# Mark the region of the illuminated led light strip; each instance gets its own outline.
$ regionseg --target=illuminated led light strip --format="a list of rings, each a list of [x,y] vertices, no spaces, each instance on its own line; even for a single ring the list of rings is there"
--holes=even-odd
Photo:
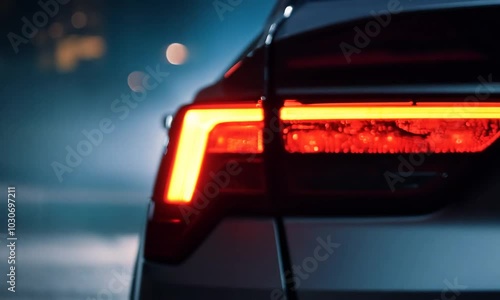
[[[294,106],[298,106],[305,107],[303,106],[314,107],[337,107],[341,106],[346,107],[356,107],[360,106],[364,107],[381,106],[413,106],[413,101],[409,100],[394,102],[386,103],[388,102],[363,102],[341,103],[343,102],[335,103],[312,103],[304,104],[297,100],[293,99],[286,99],[284,105],[286,107]]]
[[[187,111],[184,117],[173,166],[166,194],[164,198],[167,203],[179,204],[191,202],[199,175],[206,149],[208,139],[210,133],[216,125],[229,122],[254,122],[263,121],[264,117],[262,108],[257,108],[255,105],[250,107],[226,108],[191,109]]]
[[[286,106],[281,109],[281,119],[285,122],[289,121],[292,129],[295,124],[302,122],[319,123],[323,122],[348,120],[363,121],[377,120],[388,121],[429,120],[429,123],[424,123],[424,130],[433,129],[433,120],[447,120],[451,123],[455,120],[477,120],[497,123],[500,119],[500,103],[477,103],[463,102],[459,103],[429,102],[424,102],[409,106],[405,106],[400,103],[375,103],[362,106],[357,104],[341,103],[332,104],[328,106],[306,105],[296,106],[298,105]],[[388,145],[378,135],[370,145],[370,137],[361,132],[358,137],[363,143],[358,143],[355,134],[346,140],[343,139],[343,128],[339,127],[339,133],[335,133],[335,141],[321,142],[324,137],[319,137],[315,140],[311,134],[301,142],[308,144],[301,145],[287,138],[287,151],[303,153],[316,152],[338,152],[372,153],[401,151],[405,153],[430,151],[425,144],[433,142],[436,137],[422,140],[418,147],[406,138],[392,141],[397,138],[391,135],[387,136]],[[481,152],[499,138],[500,132],[492,136],[485,136],[490,139],[486,142],[482,140],[463,142],[463,138],[468,138],[467,132],[458,133],[449,131],[455,135],[458,146],[442,140],[443,136],[438,136],[438,147],[432,150],[438,152],[448,151],[455,152]],[[301,135],[294,134],[293,140],[301,140]],[[307,131],[301,133],[308,135]],[[378,147],[384,147],[381,151]]]
[[[229,77],[235,72],[239,69],[242,63],[242,61],[240,61],[238,62],[234,65],[224,74],[224,78],[228,78]]]
[[[364,107],[358,106],[341,105],[329,106],[311,106],[307,105],[286,107],[281,108],[280,115],[281,120],[286,121],[297,121],[340,120],[360,120],[367,119],[371,120],[382,119],[390,120],[403,119],[500,119],[500,103],[474,104],[464,106],[464,103],[449,103],[445,105],[442,103],[426,103],[423,105],[419,104],[415,106],[396,106],[390,103],[385,106],[379,104]]]
[[[259,122],[264,120],[263,109],[254,106],[235,106],[223,108],[193,108],[189,110],[185,114],[177,147],[174,163],[164,198],[167,203],[181,204],[191,202],[206,150],[208,138],[210,133],[216,125],[231,122]],[[409,106],[407,102],[403,104],[387,103],[374,103],[363,106],[352,104],[337,104],[329,106],[300,105],[286,106],[280,110],[280,116],[282,121],[316,121],[320,120],[387,119],[500,119],[500,103],[475,103],[468,106],[463,103],[424,103],[413,106]]]

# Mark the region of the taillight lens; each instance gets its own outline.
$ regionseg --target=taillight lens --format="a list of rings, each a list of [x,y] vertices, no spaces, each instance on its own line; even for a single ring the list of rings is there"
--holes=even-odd
[[[386,103],[303,104],[297,101],[287,101],[276,116],[279,120],[270,120],[269,128],[265,128],[263,107],[257,102],[228,105],[191,105],[182,109],[173,122],[169,148],[163,160],[153,198],[155,204],[147,227],[144,252],[147,259],[172,262],[177,262],[188,255],[225,215],[334,214],[411,214],[435,209],[450,199],[457,199],[474,187],[481,186],[476,182],[489,176],[486,170],[498,167],[491,158],[500,145],[494,143],[500,136],[500,103],[488,103],[465,105],[458,103],[416,103],[412,102]],[[270,137],[282,144],[283,148],[272,148],[264,155]]]
[[[391,103],[319,104],[302,104],[293,100],[287,100],[280,112],[284,147],[287,152],[307,154],[323,153],[364,154],[430,153],[474,153],[483,151],[500,137],[500,103],[477,103],[465,106],[459,103],[419,103],[407,102]],[[187,204],[192,201],[200,179],[210,180],[209,173],[216,171],[231,159],[242,159],[237,155],[252,154],[260,154],[264,151],[263,134],[263,110],[259,104],[235,104],[228,106],[191,106],[183,115],[172,163],[165,188],[164,202],[171,204]],[[256,159],[241,162],[250,165],[247,169],[255,168]],[[234,180],[239,190],[246,191],[245,184]],[[259,186],[259,191],[263,185],[254,183],[253,187]],[[249,179],[248,173],[240,178]],[[202,172],[204,165],[206,170]]]
[[[221,154],[228,153],[263,153],[263,138],[262,136],[263,122],[244,123],[240,122],[238,123],[225,123],[217,125],[210,133],[206,153],[217,153]]]
[[[283,134],[285,149],[291,153],[377,153],[381,154],[392,153],[467,153],[481,152],[494,142],[500,135],[500,105],[494,103],[469,106],[460,106],[454,104],[429,103],[413,105],[382,103],[370,104],[366,103],[362,105],[337,104],[329,105],[292,105],[281,109],[281,118],[284,124]]]
[[[371,213],[390,210],[409,211],[439,206],[447,199],[458,199],[457,194],[465,195],[457,186],[470,190],[478,185],[471,183],[470,174],[488,175],[484,164],[496,149],[489,150],[500,136],[500,103],[488,102],[423,102],[418,101],[347,103],[324,103],[307,104],[288,99],[280,111],[284,152],[283,176],[289,198],[303,204],[302,210],[314,210],[319,201],[325,201],[329,207],[335,203],[337,211],[344,209],[363,210]],[[294,162],[293,167],[286,162]],[[485,171],[475,170],[482,167]]]
[[[204,158],[207,154],[261,153],[263,148],[261,131],[263,119],[263,110],[255,104],[242,104],[226,107],[216,106],[192,107],[185,112],[182,122],[179,138],[175,152],[175,156],[165,192],[164,201],[173,204],[191,203],[203,164]]]

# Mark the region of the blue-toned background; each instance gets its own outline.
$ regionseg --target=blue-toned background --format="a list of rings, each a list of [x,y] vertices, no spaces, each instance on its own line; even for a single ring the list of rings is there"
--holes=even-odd
[[[1,130],[0,153],[0,200],[0,234],[6,234],[6,208],[7,186],[15,186],[17,191],[17,291],[15,299],[121,299],[127,296],[132,268],[145,215],[146,202],[149,198],[166,137],[161,121],[165,114],[176,110],[179,105],[190,101],[199,88],[213,81],[224,72],[261,29],[274,1],[266,0],[243,0],[235,6],[238,1],[211,1],[201,0],[179,1],[127,0],[119,1],[71,0],[66,5],[59,4],[44,26],[36,27],[37,33],[29,38],[23,35],[24,17],[29,21],[42,9],[36,1],[1,0],[0,5],[0,24],[2,39],[0,46],[0,126]],[[76,150],[80,142],[88,140],[82,132],[97,129],[104,118],[110,119],[114,130],[102,136],[85,157],[70,167],[66,161],[69,148]],[[137,90],[148,67],[168,73],[155,88],[148,91],[145,99],[130,106],[115,102]],[[182,49],[173,47],[169,62],[166,55],[167,47],[174,43],[184,44],[188,53],[187,60],[178,65]],[[0,275],[7,271],[5,236],[1,236],[0,247]],[[7,292],[3,274],[0,283],[0,298],[15,298]],[[54,167],[64,165],[68,168],[57,176]],[[121,283],[110,290],[110,281]]]

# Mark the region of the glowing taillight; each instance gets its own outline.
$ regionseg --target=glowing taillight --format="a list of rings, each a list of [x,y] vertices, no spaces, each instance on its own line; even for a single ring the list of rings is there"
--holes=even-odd
[[[500,104],[496,103],[482,104],[476,104],[472,106],[461,106],[457,104],[429,103],[413,105],[409,103],[398,104],[384,103],[368,104],[298,105],[291,101],[288,106],[281,108],[281,118],[284,124],[283,134],[285,149],[291,153],[432,153],[479,152],[484,150],[500,136]]]
[[[263,122],[255,122],[253,123],[225,123],[217,125],[211,132],[209,136],[206,153],[263,153],[263,141],[262,134]]]
[[[481,152],[493,143],[500,135],[500,103],[486,103],[464,106],[457,103],[417,103],[409,102],[391,103],[313,104],[306,105],[295,101],[286,101],[284,106],[280,111],[280,117],[283,127],[282,131],[285,150],[290,153],[464,153]],[[183,117],[164,196],[164,202],[172,204],[185,204],[191,202],[200,176],[205,175],[200,173],[208,155],[212,155],[209,162],[217,164],[221,158],[212,156],[223,154],[260,154],[264,151],[263,134],[263,109],[257,104],[225,106],[193,106],[186,111]],[[210,165],[212,169],[218,166]]]
[[[173,204],[189,203],[192,199],[203,162],[206,153],[262,153],[261,134],[259,129],[263,126],[259,123],[263,121],[263,109],[254,105],[233,105],[229,107],[201,107],[188,109],[183,118],[178,142],[175,151],[175,155],[164,198],[165,202]]]
[[[411,101],[394,103],[303,104],[297,101],[285,101],[276,121],[275,113],[267,115],[269,123],[264,122],[264,110],[260,103],[247,104],[191,105],[182,109],[172,124],[169,148],[162,162],[153,198],[155,205],[151,208],[146,235],[144,250],[146,259],[177,263],[195,249],[198,241],[209,233],[223,217],[234,215],[249,214],[276,215],[354,215],[359,214],[392,215],[423,213],[442,207],[451,199],[461,200],[462,196],[479,190],[484,178],[489,178],[492,170],[499,170],[494,158],[500,146],[495,141],[500,137],[500,103],[476,103],[464,106],[457,103],[415,103]]]

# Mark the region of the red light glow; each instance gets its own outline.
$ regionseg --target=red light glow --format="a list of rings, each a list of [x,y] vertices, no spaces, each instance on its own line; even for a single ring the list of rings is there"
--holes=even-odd
[[[500,135],[500,105],[492,103],[473,106],[460,106],[440,103],[409,106],[377,103],[373,105],[368,104],[363,106],[346,104],[342,105],[323,106],[305,105],[301,106],[296,104],[282,108],[281,117],[285,125],[283,135],[286,151],[293,153],[452,153],[481,152],[493,143]]]
[[[254,105],[235,105],[231,107],[218,108],[213,106],[204,108],[192,108],[187,111],[183,120],[180,136],[175,154],[175,159],[164,198],[166,203],[175,203],[179,204],[191,202],[202,165],[206,151],[215,152],[223,151],[248,153],[261,151],[258,140],[258,126],[254,123],[263,122],[263,110]],[[235,125],[218,127],[225,123],[235,123]],[[231,137],[225,134],[237,134]],[[237,125],[239,121],[244,124]],[[220,137],[226,139],[220,141]]]

